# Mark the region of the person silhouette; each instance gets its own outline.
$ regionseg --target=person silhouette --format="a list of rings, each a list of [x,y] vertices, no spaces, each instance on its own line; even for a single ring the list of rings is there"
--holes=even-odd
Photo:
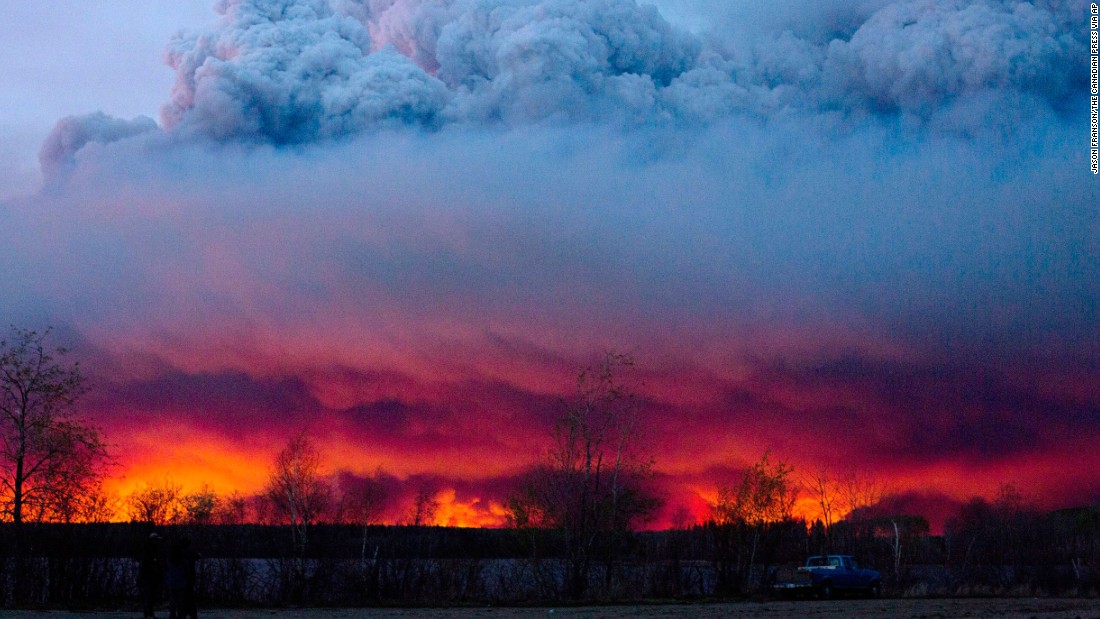
[[[138,582],[138,587],[142,605],[143,617],[148,618],[154,617],[155,608],[160,599],[161,587],[164,577],[165,571],[162,538],[158,533],[152,532],[145,541],[142,553],[139,561]]]
[[[197,607],[195,599],[195,566],[198,556],[192,549],[190,539],[186,537],[181,537],[175,541],[169,553],[166,580],[169,596],[169,619],[197,619]]]

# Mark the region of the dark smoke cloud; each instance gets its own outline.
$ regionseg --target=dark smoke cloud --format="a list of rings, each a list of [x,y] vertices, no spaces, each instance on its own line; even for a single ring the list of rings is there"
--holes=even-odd
[[[971,130],[991,122],[1013,122],[1020,108],[1064,108],[1084,87],[1084,77],[1072,68],[1085,49],[1083,30],[1071,27],[1078,3],[958,2],[954,0],[822,5],[819,12],[801,9],[801,19],[778,5],[773,30],[746,36],[743,24],[726,34],[692,33],[671,25],[652,7],[628,0],[223,0],[215,7],[222,16],[208,31],[180,35],[170,46],[167,59],[178,78],[162,117],[168,130],[181,135],[250,143],[297,144],[345,138],[379,126],[404,125],[433,129],[445,124],[518,125],[534,122],[612,121],[639,124],[672,122],[707,123],[737,113],[763,114],[840,112],[845,115],[898,115],[924,122],[934,118],[951,129]],[[99,140],[119,139],[133,133],[97,130],[106,119],[92,115],[59,125],[47,162],[65,158],[84,143],[66,138],[80,124]],[[742,5],[731,2],[730,19],[749,17]]]
[[[370,38],[363,23],[336,14],[326,2],[251,1],[220,2],[217,8],[224,16],[212,32],[177,38],[168,51],[168,63],[177,70],[177,81],[164,112],[165,123],[179,132],[196,132],[217,140],[269,141],[276,144],[308,142],[351,135],[384,121],[431,124],[451,96],[443,84],[391,49],[370,54]]]
[[[1006,90],[1035,96],[1052,105],[1064,105],[1081,85],[1079,76],[1063,67],[1082,51],[1083,40],[1078,29],[1072,28],[1073,3],[971,2],[947,1],[934,3],[918,2],[892,4],[878,11],[854,33],[849,41],[831,41],[823,67],[823,78],[834,98],[844,104],[852,96],[862,105],[928,116],[948,99]]]

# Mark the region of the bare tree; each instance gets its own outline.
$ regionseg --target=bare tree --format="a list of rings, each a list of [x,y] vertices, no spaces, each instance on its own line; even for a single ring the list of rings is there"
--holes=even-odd
[[[820,511],[820,515],[827,540],[837,516],[837,512],[841,498],[841,492],[838,480],[830,474],[827,468],[822,467],[803,477],[802,484],[811,495]]]
[[[101,483],[96,483],[94,487],[86,488],[82,492],[72,494],[60,493],[55,497],[53,512],[48,520],[67,524],[72,523],[106,523],[111,521],[119,514],[121,502],[120,498],[116,493],[107,491]]]
[[[380,466],[372,476],[360,477],[345,473],[337,479],[340,492],[339,521],[351,524],[356,524],[362,526],[361,551],[361,560],[366,561],[369,525],[380,523],[388,496],[385,480],[386,475]]]
[[[889,513],[886,499],[893,493],[887,485],[873,475],[863,471],[851,470],[835,479],[837,514],[844,516],[839,522],[834,522],[836,531],[830,538],[831,543],[844,547],[845,552],[865,556],[873,555],[883,539],[891,539],[891,561],[895,566],[895,577],[901,562],[902,549],[908,527],[899,514]]]
[[[411,526],[430,526],[436,523],[437,514],[440,508],[440,503],[435,499],[436,494],[429,484],[422,484],[419,488],[414,500],[413,507],[409,515],[408,521]]]
[[[746,560],[738,562],[743,570],[743,579],[748,579],[755,564],[762,539],[772,526],[791,519],[794,503],[800,490],[792,478],[793,468],[782,461],[772,464],[769,453],[765,452],[760,460],[744,471],[739,481],[735,483],[719,483],[714,512],[716,524],[728,530],[743,526],[747,527],[748,535],[747,545],[748,549]]]
[[[186,494],[181,497],[183,519],[186,523],[202,525],[209,524],[213,521],[219,509],[221,499],[213,489],[205,484],[197,490]]]
[[[10,339],[0,340],[0,499],[4,512],[18,526],[32,513],[36,519],[63,519],[73,513],[73,498],[95,493],[108,460],[106,448],[96,428],[82,421],[74,411],[74,403],[85,390],[85,382],[77,363],[67,363],[62,359],[69,351],[60,347],[50,352],[45,342],[49,329],[42,333],[11,327]]]
[[[128,496],[126,502],[131,521],[151,523],[162,526],[176,524],[184,517],[184,510],[182,486],[170,479],[166,478],[156,482],[148,483]]]
[[[766,452],[760,460],[745,470],[739,482],[735,484],[720,483],[718,489],[718,497],[715,507],[716,520],[721,524],[740,521],[750,524],[763,524],[777,522],[790,518],[799,487],[792,480],[793,468],[781,461],[774,464],[770,462],[770,454]]]
[[[110,463],[104,458],[100,458],[86,445],[78,443],[70,446],[71,458],[57,459],[47,465],[41,476],[37,496],[24,503],[24,520],[39,522],[48,521],[66,523],[104,521],[109,519],[113,511],[112,498],[103,491],[102,483],[105,469]]]
[[[597,366],[583,370],[579,375],[576,396],[566,406],[554,429],[552,446],[545,463],[532,471],[523,487],[509,502],[512,522],[521,527],[557,528],[565,532],[570,570],[569,587],[572,597],[585,595],[592,560],[599,541],[612,542],[615,535],[626,532],[639,520],[652,514],[659,503],[649,487],[653,462],[640,453],[638,444],[637,399],[634,393],[621,382],[616,373],[634,364],[629,356],[608,352]],[[607,555],[608,575],[610,579],[612,557]]]
[[[74,512],[73,517],[69,522],[95,523],[104,523],[111,522],[121,510],[121,498],[115,491],[108,492],[100,486],[81,501]]]
[[[880,505],[890,492],[888,486],[873,476],[851,472],[839,480],[838,485],[841,501],[845,510],[845,518],[852,521],[857,521],[868,517],[873,509]]]
[[[307,540],[307,528],[318,521],[329,502],[330,492],[323,476],[321,456],[312,441],[302,432],[294,436],[277,456],[274,464],[270,471],[266,493],[277,513],[291,525],[295,543],[304,546]]]
[[[672,530],[682,531],[690,529],[695,523],[695,516],[686,505],[679,505],[672,513],[670,522]]]
[[[249,510],[250,504],[255,497],[247,497],[243,495],[238,491],[235,490],[227,496],[218,501],[213,517],[214,521],[218,524],[225,525],[239,525],[249,521]],[[253,518],[254,522],[259,518]]]
[[[389,493],[386,486],[386,481],[387,474],[380,466],[373,475],[361,477],[348,473],[344,473],[339,476],[337,482],[339,493],[338,520],[350,524],[358,524],[365,525],[378,524],[381,520]]]

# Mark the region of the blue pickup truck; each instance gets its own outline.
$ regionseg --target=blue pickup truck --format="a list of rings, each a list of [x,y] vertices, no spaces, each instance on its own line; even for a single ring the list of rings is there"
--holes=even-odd
[[[862,593],[876,598],[881,592],[881,576],[878,571],[859,567],[856,561],[849,555],[810,556],[804,566],[798,568],[793,578],[789,580],[779,580],[772,586],[775,592],[783,596],[804,595],[815,595],[822,598],[830,598],[840,593]]]

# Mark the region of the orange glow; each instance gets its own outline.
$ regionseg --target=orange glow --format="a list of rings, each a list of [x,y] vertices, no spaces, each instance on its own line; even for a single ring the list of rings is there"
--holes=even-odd
[[[438,346],[413,345],[415,325],[373,332],[370,324],[333,325],[324,332],[280,332],[281,324],[270,324],[246,332],[226,331],[201,344],[159,340],[153,335],[128,343],[160,361],[144,361],[120,343],[109,350],[136,362],[119,365],[123,383],[152,384],[165,372],[180,383],[165,383],[180,392],[163,401],[142,391],[124,404],[106,403],[104,435],[114,444],[117,463],[106,488],[123,497],[145,485],[169,479],[191,491],[205,485],[220,493],[255,494],[263,490],[275,455],[293,433],[305,429],[323,456],[325,473],[367,476],[381,468],[397,484],[426,484],[437,491],[437,524],[462,527],[503,526],[506,482],[544,457],[562,397],[574,389],[582,337],[556,355],[532,355],[512,326],[494,329],[504,343],[494,350],[460,327]],[[653,455],[666,505],[649,527],[668,527],[690,514],[696,523],[710,519],[717,486],[768,451],[794,468],[794,479],[823,467],[873,476],[891,493],[934,494],[945,508],[974,496],[994,497],[1001,483],[1014,483],[1046,508],[1087,502],[1073,494],[1080,487],[1095,493],[1100,457],[1089,434],[1052,446],[1018,447],[1007,457],[975,450],[957,455],[946,449],[926,456],[908,442],[912,425],[935,437],[928,425],[915,424],[895,408],[880,413],[880,392],[838,379],[773,375],[745,360],[727,364],[708,347],[693,363],[688,350],[638,370],[632,378],[643,398],[655,406],[638,427],[643,448]],[[794,515],[813,521],[821,516],[820,507],[807,490],[796,499]],[[387,505],[392,522],[399,522],[410,505]],[[390,500],[411,502],[408,485]],[[205,380],[217,386],[208,403]],[[383,311],[380,321],[399,320]],[[885,351],[887,357],[904,357],[899,351]],[[233,378],[219,384],[222,373]]]
[[[458,500],[455,489],[449,488],[438,492],[434,498],[439,506],[435,516],[435,524],[442,526],[465,528],[498,528],[506,525],[508,514],[506,509],[499,503],[495,501],[484,501],[479,498],[473,498],[466,500]]]
[[[200,431],[177,422],[165,422],[139,431],[132,430],[120,436],[128,448],[117,457],[119,465],[105,482],[105,490],[123,498],[146,485],[170,480],[189,492],[207,485],[221,495],[237,492],[248,496],[262,491],[268,477],[270,464],[284,440],[259,433],[246,442],[216,433]],[[880,462],[871,469],[889,493],[934,491],[960,502],[974,496],[994,497],[1001,483],[1014,483],[1027,493],[1041,497],[1051,486],[1050,471],[1059,470],[1065,479],[1087,483],[1093,470],[1100,465],[1100,455],[1091,455],[1086,437],[1077,445],[1068,445],[1065,453],[1024,456],[1010,461],[973,462],[946,461],[892,468]],[[397,445],[364,445],[337,433],[314,439],[326,458],[324,473],[346,471],[365,476],[380,468],[402,480],[417,475],[433,475],[468,480],[469,487],[477,487],[479,481],[514,474],[538,458],[538,451],[507,454],[480,448],[470,449],[460,444],[448,445],[439,451],[411,457]],[[689,468],[691,458],[671,452],[666,455],[680,471],[666,490],[669,509],[649,527],[662,528],[672,525],[672,512],[676,509],[690,513],[696,523],[708,519],[717,497],[718,476]],[[435,523],[442,526],[469,527],[501,527],[507,522],[503,496],[461,494],[452,486],[447,486],[433,497],[439,505]],[[794,505],[794,515],[812,521],[821,517],[820,507],[810,491],[804,489]],[[755,447],[737,444],[731,436],[729,444],[715,443],[719,451],[726,454],[738,447],[747,454]],[[705,464],[707,460],[698,453],[695,462]],[[796,474],[812,465],[796,465]]]
[[[235,491],[248,494],[260,491],[264,485],[274,450],[245,451],[225,438],[193,431],[174,424],[166,424],[132,436],[129,455],[119,458],[123,474],[107,479],[105,485],[106,489],[125,496],[146,485],[164,480],[170,480],[182,486],[185,491],[192,491],[206,485],[220,494],[227,494]]]
[[[711,488],[695,486],[690,488],[697,501],[692,501],[692,505],[688,508],[694,517],[696,522],[701,522],[705,521],[713,516],[713,508],[718,499],[717,485]],[[820,518],[821,510],[815,499],[804,490],[796,498],[792,511],[793,518],[800,518],[810,522]]]
[[[262,491],[269,473],[269,465],[280,444],[245,449],[223,437],[181,432],[179,428],[164,426],[134,437],[135,453],[120,464],[120,474],[107,478],[104,489],[122,498],[147,485],[170,479],[188,493],[207,485],[222,496],[235,492],[247,495]],[[937,463],[915,468],[885,471],[881,479],[891,493],[932,488],[962,502],[973,496],[994,497],[1001,483],[1017,483],[1026,492],[1041,492],[1047,471],[1064,466],[1071,455],[1059,456],[1037,456],[1019,462],[978,466],[952,462]],[[504,497],[477,495],[460,496],[456,488],[448,486],[434,494],[438,507],[433,525],[456,527],[506,527],[508,514],[503,504]],[[396,452],[380,459],[368,460],[346,452],[348,445],[335,440],[322,451],[333,455],[325,464],[325,472],[343,470],[363,475],[370,474],[382,463],[384,469],[403,478],[418,474],[455,474],[475,470],[476,466],[448,469],[445,462],[435,457],[420,461],[406,459],[403,466]],[[700,523],[710,518],[717,498],[717,483],[701,478],[699,483],[683,483],[666,495],[670,509],[646,528],[662,529],[672,525],[673,510],[679,508],[689,513],[693,522]],[[811,522],[821,517],[821,509],[812,493],[804,489],[795,502],[793,515]],[[1091,468],[1100,465],[1100,457],[1085,458]],[[1087,470],[1067,475],[1088,478]],[[496,467],[484,467],[482,472],[491,475]],[[402,520],[392,516],[388,523],[397,524]],[[838,512],[833,518],[840,521],[846,514]],[[394,513],[407,511],[399,505]],[[125,520],[125,512],[115,516]],[[475,477],[469,484],[478,485]]]

